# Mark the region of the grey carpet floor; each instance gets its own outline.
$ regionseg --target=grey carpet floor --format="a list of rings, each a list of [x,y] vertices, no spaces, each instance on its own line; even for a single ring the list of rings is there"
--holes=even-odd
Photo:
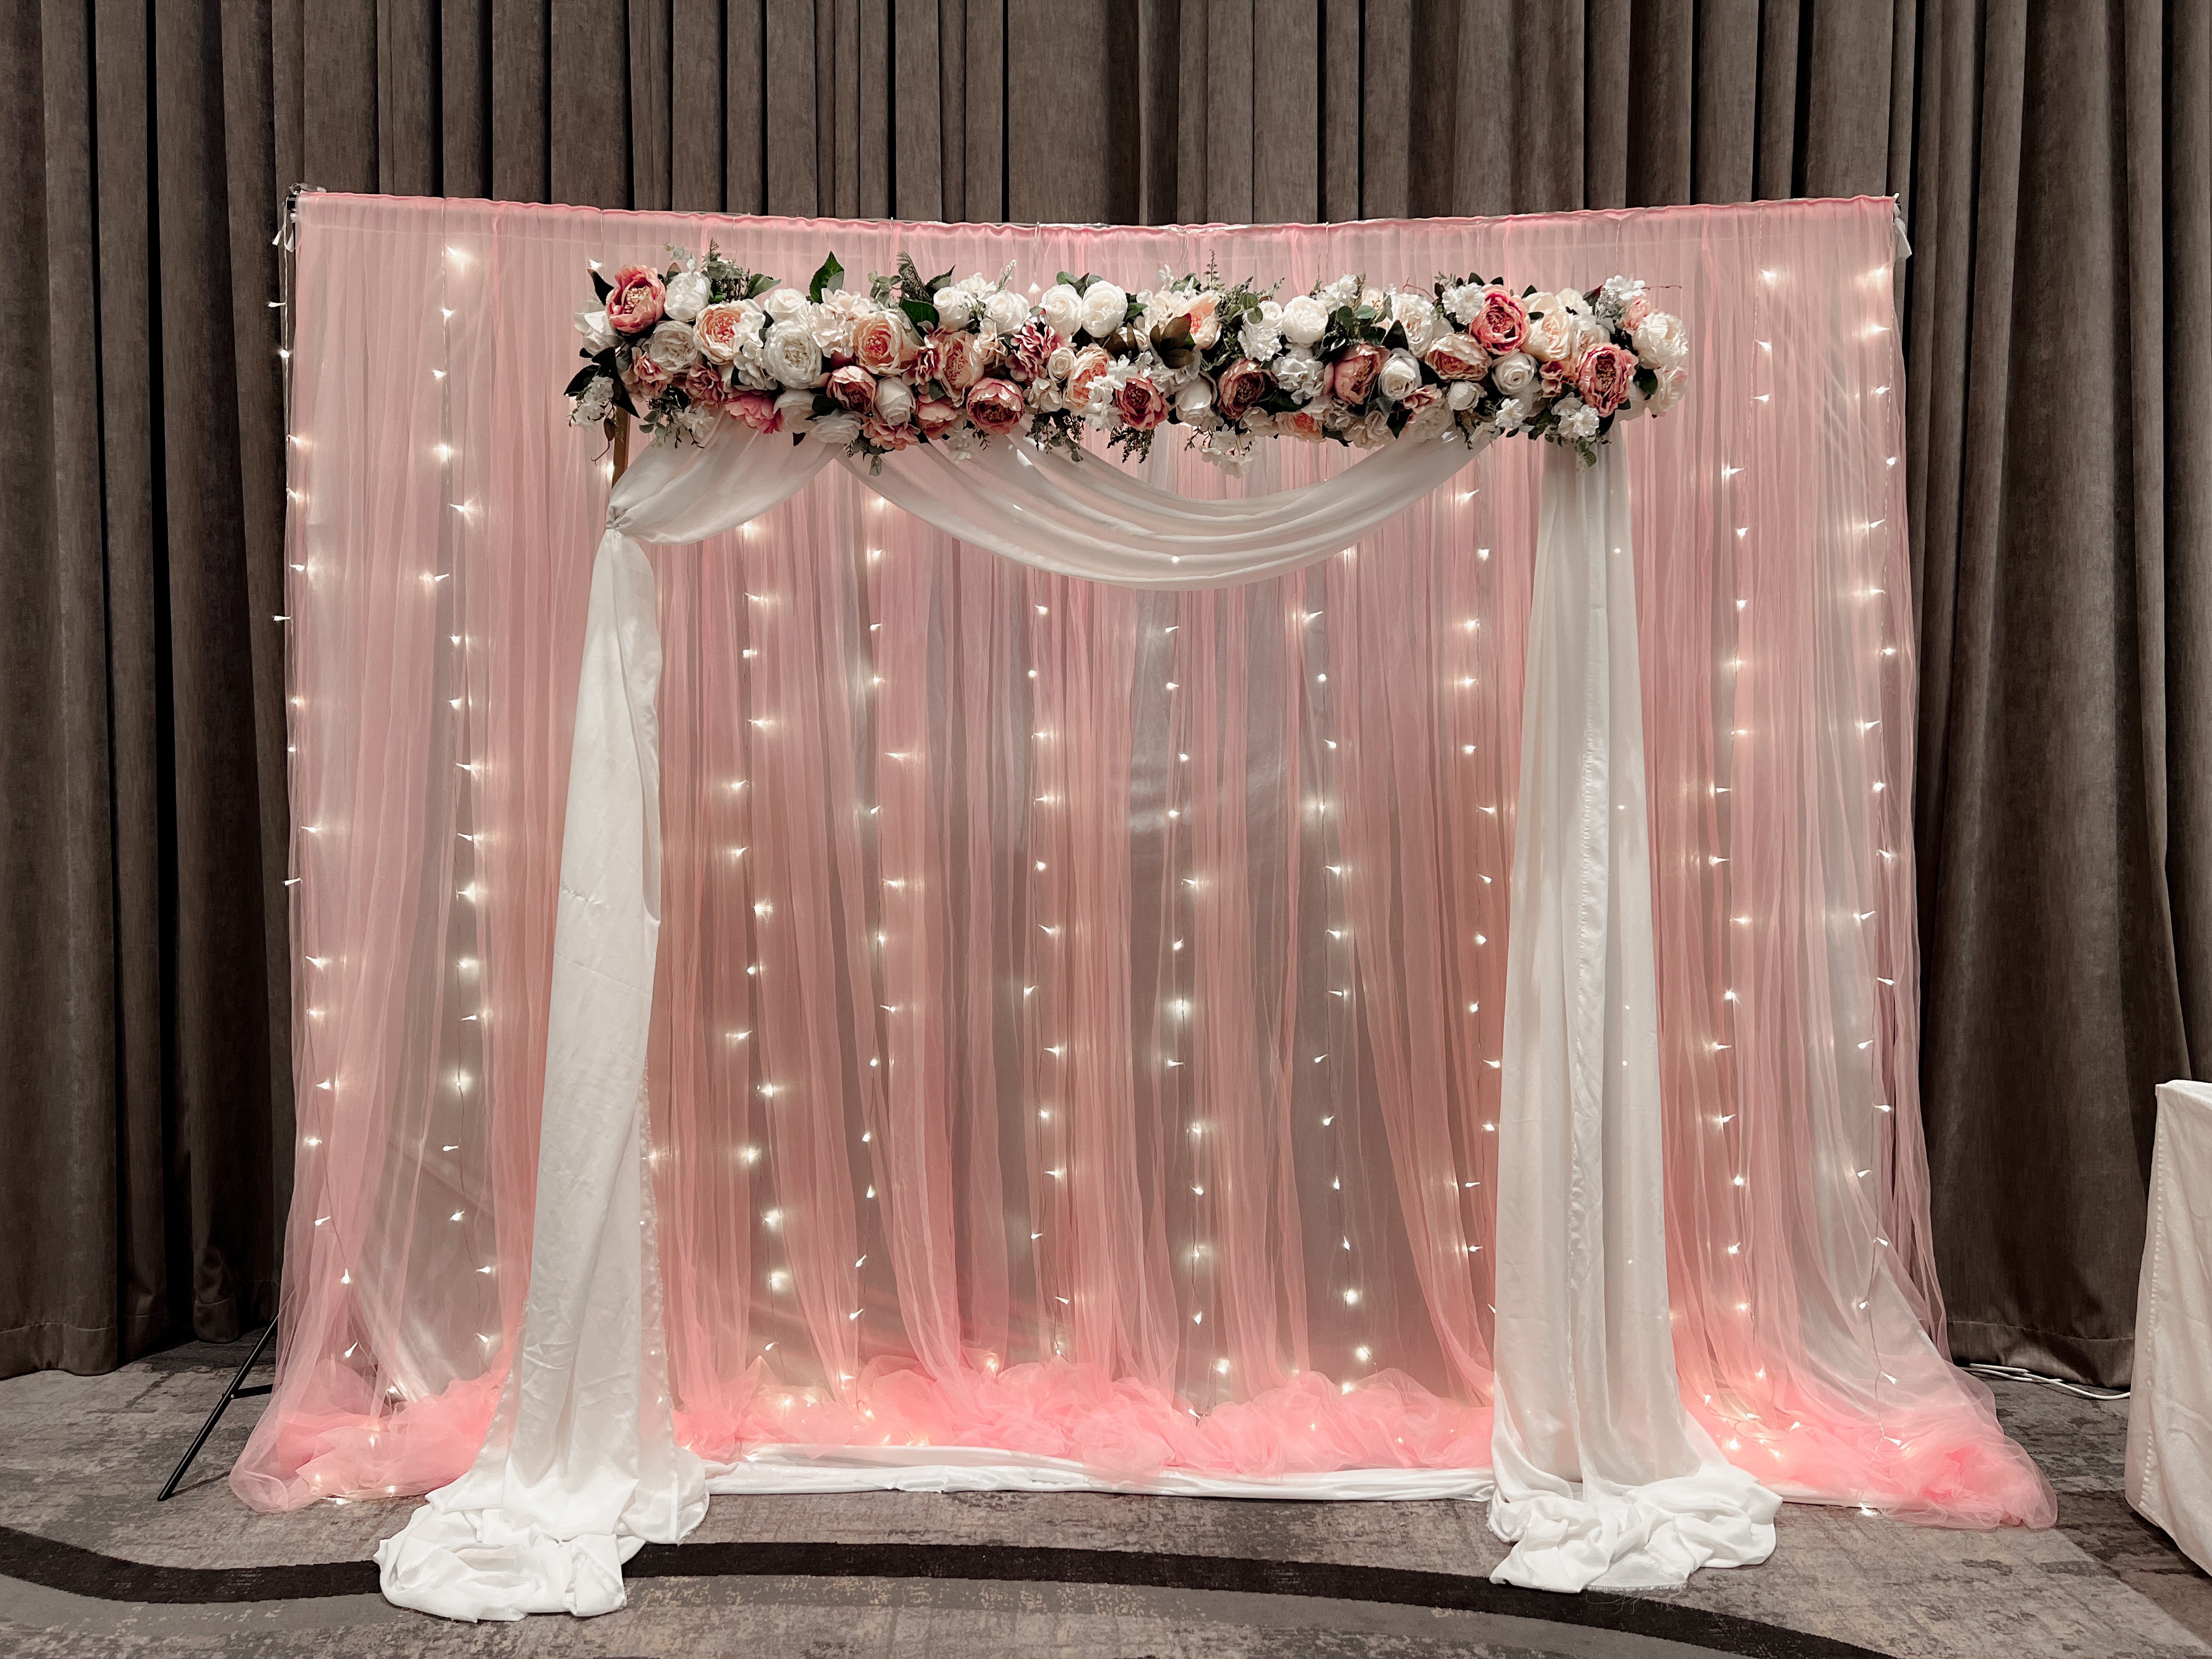
[[[2212,1656],[2212,1584],[2120,1498],[2125,1405],[2099,1404],[2027,1384],[1997,1383],[2000,1411],[2060,1491],[2061,1522],[2053,1531],[1954,1532],[1911,1527],[1846,1510],[1786,1505],[1774,1558],[1757,1569],[1700,1574],[1682,1590],[1632,1597],[1545,1597],[1492,1591],[1483,1577],[1503,1553],[1480,1505],[1279,1504],[1083,1496],[878,1494],[717,1500],[692,1542],[636,1564],[628,1609],[597,1620],[538,1618],[512,1626],[455,1626],[392,1608],[374,1595],[365,1559],[411,1504],[326,1504],[283,1516],[246,1510],[222,1480],[263,1402],[236,1404],[174,1500],[157,1505],[153,1495],[245,1348],[193,1344],[98,1378],[45,1373],[0,1382],[0,1651],[27,1659],[195,1652],[261,1656],[734,1655],[837,1659],[897,1656],[1283,1656],[1303,1659],[1428,1659],[1428,1656],[1638,1659],[1728,1652],[1771,1659],[2024,1659],[2027,1655]]]

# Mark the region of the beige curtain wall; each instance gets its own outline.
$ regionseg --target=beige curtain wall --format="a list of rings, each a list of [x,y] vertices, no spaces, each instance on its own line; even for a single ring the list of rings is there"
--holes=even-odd
[[[104,1368],[185,1336],[227,1337],[270,1312],[290,1158],[279,557],[283,430],[273,228],[287,186],[850,217],[1147,222],[1484,214],[1807,195],[1899,194],[1911,229],[1907,344],[1923,692],[1918,791],[1929,1131],[1939,1256],[1960,1354],[2125,1381],[2154,1081],[2201,1066],[2212,1032],[2212,501],[2203,388],[2212,386],[2212,6],[2085,0],[2040,7],[1952,0],[25,0],[0,27],[0,112],[14,164],[0,174],[0,235],[17,262],[18,405],[0,428],[0,844],[8,902],[0,917],[0,1370]]]

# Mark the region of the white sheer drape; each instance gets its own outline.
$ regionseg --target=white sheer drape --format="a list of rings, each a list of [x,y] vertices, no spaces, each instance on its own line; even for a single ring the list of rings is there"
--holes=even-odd
[[[1653,938],[1626,471],[1616,447],[1587,473],[1565,451],[1547,451],[1515,863],[1501,1149],[1495,1526],[1517,1544],[1499,1577],[1548,1588],[1678,1582],[1696,1567],[1763,1559],[1777,1499],[1723,1461],[1679,1401],[1666,1283]],[[641,543],[690,543],[746,522],[796,493],[830,458],[827,446],[754,435],[731,424],[703,448],[653,447],[615,489],[593,574],[564,836],[532,1275],[518,1358],[477,1462],[379,1549],[386,1595],[400,1604],[471,1620],[621,1606],[620,1564],[644,1541],[677,1541],[702,1517],[708,1483],[698,1458],[675,1442],[660,1328],[651,1190],[644,1161],[647,1045],[659,915],[658,686],[661,659],[653,578]],[[1319,485],[1238,501],[1189,501],[1111,468],[1003,443],[965,473],[930,450],[891,458],[877,483],[885,495],[946,532],[1059,573],[1151,587],[1206,587],[1256,579],[1325,558],[1434,489],[1472,457],[1464,444],[1397,445]],[[717,1491],[1098,1485],[1079,1465],[941,1450],[886,1452],[869,1467],[786,1456],[716,1470]],[[1274,1484],[1177,1473],[1136,1489],[1319,1497],[1480,1495],[1479,1476],[1365,1468]]]

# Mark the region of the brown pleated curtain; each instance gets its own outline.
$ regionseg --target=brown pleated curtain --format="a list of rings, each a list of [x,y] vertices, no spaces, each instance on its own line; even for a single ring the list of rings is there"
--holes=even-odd
[[[1508,212],[1810,195],[1899,193],[1909,218],[1910,471],[1922,647],[1918,823],[1926,997],[1924,1079],[1939,1256],[1958,1354],[2125,1382],[2155,1080],[2189,1073],[2212,1040],[2212,8],[2191,0],[1982,5],[1962,0],[26,0],[0,27],[1,214],[23,349],[0,435],[0,847],[7,890],[0,940],[0,1371],[102,1369],[186,1336],[227,1338],[271,1312],[291,1158],[280,556],[283,443],[274,227],[288,185],[787,215],[1076,221],[1265,221]]]

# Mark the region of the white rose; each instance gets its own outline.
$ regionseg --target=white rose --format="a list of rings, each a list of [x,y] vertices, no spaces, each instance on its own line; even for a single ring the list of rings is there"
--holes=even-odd
[[[994,294],[987,301],[983,308],[984,321],[990,331],[1000,334],[1012,333],[1024,326],[1030,319],[1030,308],[1025,297],[1010,289]]]
[[[1212,384],[1202,375],[1198,375],[1176,392],[1174,400],[1176,414],[1182,422],[1194,426],[1212,422],[1214,398]]]
[[[903,423],[911,417],[915,403],[911,390],[903,381],[890,376],[878,379],[875,407],[877,414],[884,421],[891,424]]]
[[[1500,393],[1508,398],[1520,398],[1534,386],[1539,373],[1535,361],[1526,352],[1516,351],[1500,356],[1492,362],[1490,373],[1492,381]]]
[[[795,430],[804,429],[811,423],[814,401],[814,395],[811,392],[793,390],[782,392],[775,400],[775,407],[783,416],[787,428]]]
[[[586,350],[596,355],[617,344],[617,338],[608,322],[604,307],[595,311],[580,311],[574,314],[575,327],[583,338]]]
[[[1689,344],[1686,330],[1680,319],[1668,313],[1652,312],[1633,334],[1634,349],[1640,363],[1661,371],[1680,365],[1686,356]]]
[[[1073,373],[1076,355],[1073,346],[1063,344],[1054,350],[1048,358],[1046,365],[1046,374],[1055,381],[1064,381]],[[1060,325],[1048,321],[1048,325],[1058,330]],[[1072,334],[1072,330],[1060,331],[1065,334]]]
[[[1056,283],[1045,291],[1039,302],[1039,307],[1048,325],[1066,339],[1072,339],[1082,326],[1083,298],[1071,284]]]
[[[1295,346],[1311,346],[1325,334],[1329,324],[1329,311],[1321,300],[1311,296],[1298,296],[1283,306],[1279,325],[1281,334]]]
[[[769,291],[762,303],[767,317],[773,323],[784,323],[805,318],[811,307],[803,292],[794,289],[780,287]]]
[[[1576,313],[1553,299],[1548,308],[1532,316],[1523,341],[1526,352],[1544,362],[1558,362],[1577,354],[1582,343],[1582,320]]]
[[[1392,309],[1395,319],[1406,331],[1409,347],[1416,353],[1424,352],[1448,331],[1434,303],[1424,295],[1401,291],[1392,297]]]
[[[675,376],[699,361],[701,356],[693,330],[685,322],[665,321],[657,325],[642,347],[647,356],[656,364]]]
[[[1558,298],[1565,309],[1578,316],[1584,317],[1593,314],[1591,304],[1583,294],[1573,289],[1564,289],[1558,291]]]
[[[1279,356],[1269,364],[1269,371],[1282,390],[1295,401],[1302,404],[1310,400],[1320,391],[1327,373],[1326,367],[1307,351],[1296,349]]]
[[[665,310],[667,317],[684,322],[691,322],[711,300],[711,286],[705,276],[687,270],[667,279],[665,289]]]
[[[824,442],[841,448],[849,445],[860,433],[860,422],[854,416],[843,411],[820,416],[813,421],[810,429],[814,436]]]
[[[808,323],[794,319],[777,322],[767,331],[763,346],[763,365],[775,380],[788,387],[812,387],[821,384],[824,377],[822,356]]]
[[[939,320],[944,327],[957,331],[965,329],[975,315],[976,304],[973,295],[957,287],[948,287],[937,289],[933,297]]]
[[[1423,377],[1419,360],[1409,351],[1399,350],[1393,352],[1382,367],[1376,385],[1384,400],[1395,403],[1401,400],[1421,385]]]
[[[1124,291],[1111,283],[1098,282],[1092,283],[1081,297],[1081,325],[1083,331],[1096,338],[1103,338],[1121,327],[1127,316],[1128,298]]]
[[[1462,380],[1451,383],[1446,392],[1444,405],[1452,411],[1464,410],[1473,406],[1478,399],[1477,387],[1473,381]]]

